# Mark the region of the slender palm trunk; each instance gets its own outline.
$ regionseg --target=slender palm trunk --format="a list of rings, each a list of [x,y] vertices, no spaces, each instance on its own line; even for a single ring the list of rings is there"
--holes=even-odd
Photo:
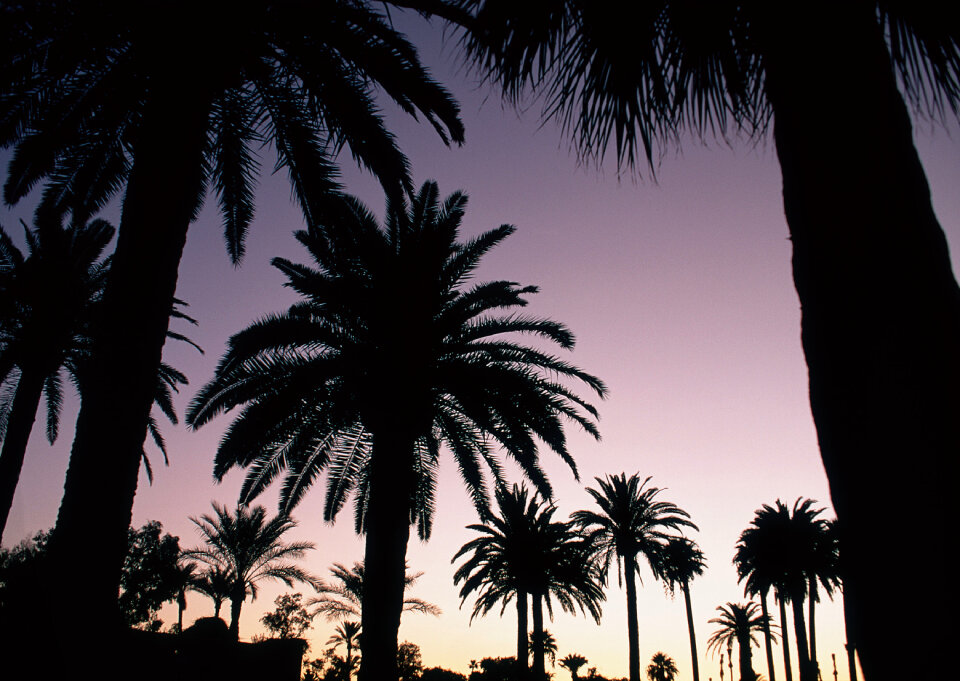
[[[780,617],[785,674],[786,681],[792,681],[792,668],[790,654],[789,631],[785,603],[782,593],[777,593],[775,596],[779,604]]]
[[[815,604],[818,599],[818,592],[816,578],[809,578],[808,619],[809,641],[809,653],[812,672],[815,678],[819,678],[819,665],[816,652]]]
[[[24,461],[28,440],[34,424],[42,395],[44,380],[43,372],[23,366],[8,417],[8,423],[0,455],[0,540],[2,540]]]
[[[693,681],[699,681],[699,669],[698,656],[692,611],[691,600],[689,590],[689,582],[686,581],[682,583],[682,588],[684,596],[689,637],[690,641]]]
[[[782,170],[784,206],[793,246],[794,279],[802,310],[802,342],[808,367],[810,400],[832,501],[844,533],[844,581],[851,601],[852,627],[865,677],[871,681],[908,678],[916,674],[909,655],[889,655],[893,650],[924,650],[929,669],[948,669],[950,664],[946,630],[932,643],[925,627],[889,627],[888,603],[902,603],[902,620],[915,622],[938,621],[937,608],[943,603],[957,603],[957,584],[948,584],[942,599],[917,599],[907,583],[890,585],[888,574],[909,574],[915,569],[910,551],[891,555],[886,549],[889,536],[910,536],[915,545],[941,547],[924,562],[929,574],[951,574],[951,566],[943,539],[958,525],[954,490],[956,453],[960,450],[960,293],[951,266],[946,239],[933,211],[927,181],[913,142],[911,121],[900,93],[874,3],[818,1],[772,3],[764,52],[766,86],[773,113],[775,143]],[[905,490],[908,503],[923,505],[931,522],[915,523],[908,513],[875,522],[890,489]]]
[[[220,617],[220,613],[222,608],[223,600],[222,598],[220,599],[214,599],[215,611],[214,616],[218,618]]]
[[[177,604],[178,606],[178,633],[183,633],[183,615],[186,608],[186,604],[185,595],[181,592],[178,596]]]
[[[96,331],[90,369],[91,380],[85,386],[62,499],[49,547],[49,567],[57,574],[70,576],[70,583],[85,585],[69,594],[76,612],[82,612],[88,624],[70,638],[82,668],[94,662],[95,652],[104,646],[103,633],[116,631],[121,625],[117,603],[119,579],[126,548],[142,450],[177,279],[178,267],[187,233],[203,184],[202,153],[205,143],[206,109],[181,105],[184,97],[191,98],[187,82],[155,83],[135,147],[135,158],[125,193],[118,239],[104,293],[102,325]]]
[[[517,590],[517,619],[518,623],[517,644],[517,663],[518,669],[522,670],[524,677],[528,668],[528,657],[529,653],[528,648],[529,635],[528,614],[528,599],[526,591]]]
[[[639,636],[636,583],[636,555],[630,555],[623,558],[624,565],[627,605],[628,627],[629,681],[640,681]]]
[[[803,609],[803,599],[796,594],[791,597],[793,612],[794,627],[797,645],[799,674],[800,681],[815,681],[811,671],[808,642],[806,632]]]
[[[532,595],[532,637],[535,643],[533,649],[532,678],[536,681],[546,681],[544,645],[543,647],[543,596],[535,591]]]
[[[852,617],[849,611],[849,605],[846,594],[846,585],[844,584],[841,592],[841,596],[843,600],[844,622],[846,638],[845,648],[847,656],[849,681],[857,681],[856,648],[856,643],[849,623]]]
[[[368,505],[365,520],[366,533],[360,645],[362,654],[358,678],[362,681],[392,680],[398,678],[397,663],[398,635],[403,605],[406,552],[409,538],[411,492],[414,482],[411,460],[412,440],[374,434]]]
[[[761,609],[764,620],[764,638],[766,659],[768,668],[768,675],[769,681],[775,681],[772,647],[772,639],[770,629],[770,618],[767,603],[767,592],[763,590],[760,594]]]

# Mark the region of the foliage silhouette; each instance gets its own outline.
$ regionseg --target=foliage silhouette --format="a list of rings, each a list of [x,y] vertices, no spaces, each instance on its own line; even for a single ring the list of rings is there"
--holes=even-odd
[[[185,557],[218,569],[230,576],[229,598],[231,605],[230,634],[236,640],[239,636],[239,618],[243,602],[249,594],[254,601],[258,594],[258,583],[266,579],[279,580],[291,588],[296,581],[314,586],[318,583],[317,579],[290,561],[302,558],[314,545],[309,542],[284,543],[282,536],[297,524],[290,516],[280,515],[268,520],[265,508],[261,506],[251,508],[239,506],[234,514],[226,507],[213,502],[214,514],[190,519],[198,528],[206,546],[184,551]]]
[[[328,640],[326,644],[332,646],[331,650],[335,651],[341,644],[345,646],[344,667],[346,673],[347,681],[360,661],[354,655],[355,650],[359,648],[361,626],[359,622],[353,621],[342,621],[336,627],[333,635]]]
[[[584,510],[575,511],[571,518],[582,528],[584,535],[598,553],[598,560],[605,580],[608,575],[611,563],[616,562],[619,576],[626,584],[630,681],[640,681],[639,640],[636,598],[636,578],[639,573],[638,556],[645,557],[655,577],[662,578],[662,567],[659,562],[663,544],[676,532],[685,528],[698,529],[689,519],[689,514],[672,503],[655,500],[662,490],[656,487],[645,487],[651,477],[641,480],[636,473],[627,478],[625,472],[618,475],[608,475],[605,479],[595,478],[600,489],[586,488],[599,508],[599,512]]]
[[[552,667],[556,665],[557,643],[555,637],[547,630],[545,629],[538,634],[531,632],[529,640],[529,645],[531,656],[535,658],[540,657],[545,659],[549,659]],[[545,676],[542,678],[549,678]]]
[[[422,660],[419,646],[410,642],[405,641],[398,646],[397,655],[397,668],[399,681],[414,681],[419,678],[422,671]]]
[[[695,577],[702,575],[706,567],[704,555],[692,540],[682,537],[670,537],[666,541],[657,560],[663,580],[672,596],[676,587],[679,586],[684,596],[689,638],[690,640],[693,681],[699,681],[699,666],[689,586],[690,581]]]
[[[650,663],[646,669],[646,674],[649,681],[673,681],[677,677],[678,671],[674,660],[662,652],[658,652],[653,655]]]
[[[909,554],[889,555],[888,536],[914,536],[921,545],[933,545],[956,524],[957,510],[951,499],[952,462],[959,447],[960,377],[960,294],[914,141],[907,102],[921,115],[941,119],[960,110],[960,25],[954,5],[934,0],[778,3],[725,0],[707,3],[665,0],[647,3],[627,22],[618,7],[581,0],[517,3],[504,0],[464,0],[460,5],[480,16],[462,37],[471,60],[488,80],[502,85],[507,100],[527,106],[527,91],[542,98],[544,115],[565,126],[582,159],[601,158],[610,146],[619,164],[651,163],[685,134],[726,139],[735,134],[761,138],[770,128],[782,172],[784,209],[793,247],[792,270],[802,312],[801,339],[808,368],[810,401],[833,503],[846,534],[845,586],[866,678],[906,678],[914,673],[908,655],[890,663],[888,650],[926,647],[926,631],[896,632],[885,624],[891,586],[886,572],[875,568],[883,560],[894,574],[910,574],[914,564]],[[936,505],[937,522],[919,527],[907,516],[875,522],[874,513],[887,503],[887,489],[909,488],[913,499]],[[905,581],[894,598],[909,607],[916,622],[937,619],[936,604],[915,597]],[[936,667],[948,668],[947,641],[941,638]],[[918,452],[906,466],[877,465],[876,461],[899,461],[905,452]],[[951,567],[944,553],[933,571],[946,574]]]
[[[585,657],[577,653],[569,654],[560,660],[560,665],[571,673],[571,681],[578,681],[578,677],[579,669],[586,665],[588,661]]]
[[[114,597],[137,483],[138,457],[144,436],[187,231],[209,189],[217,196],[230,257],[239,263],[254,210],[254,184],[260,168],[256,150],[265,143],[273,146],[279,167],[286,168],[307,222],[316,225],[338,191],[334,157],[346,145],[355,159],[377,177],[392,197],[411,187],[407,163],[373,101],[376,87],[409,115],[422,115],[445,140],[464,140],[456,102],[425,72],[412,45],[394,29],[377,4],[344,0],[319,4],[259,1],[226,11],[221,4],[191,4],[187,21],[179,10],[144,12],[139,5],[120,0],[96,3],[43,0],[35,3],[4,3],[0,34],[4,67],[0,76],[0,147],[15,147],[3,193],[7,203],[17,202],[42,180],[47,180],[39,210],[58,214],[69,211],[79,224],[122,189],[123,199],[118,241],[105,289],[102,326],[91,355],[91,372],[98,377],[83,399],[63,498],[51,545],[51,558],[63,569],[82,570],[78,608],[108,627],[116,623]],[[87,519],[98,518],[97,546],[91,551]],[[81,655],[85,649],[81,632],[70,641]],[[190,45],[190,50],[171,50],[170,45]]]
[[[603,382],[561,359],[511,339],[522,332],[567,349],[573,346],[573,334],[555,321],[505,312],[527,305],[526,297],[538,289],[504,281],[467,285],[482,256],[515,231],[507,224],[462,243],[457,239],[467,197],[458,191],[441,202],[436,183],[426,182],[410,202],[389,200],[384,228],[357,199],[346,199],[350,210],[322,227],[296,233],[317,264],[315,268],[278,258],[273,262],[303,299],[284,314],[267,317],[233,336],[213,380],[200,391],[188,410],[187,420],[197,428],[222,411],[245,404],[218,448],[214,472],[219,479],[233,466],[248,467],[240,498],[248,502],[284,471],[280,508],[290,510],[322,472],[328,473],[324,519],[332,521],[353,493],[357,529],[366,535],[361,680],[391,677],[403,597],[405,558],[411,523],[425,540],[429,535],[441,443],[450,449],[478,512],[486,514],[488,502],[483,467],[501,481],[501,465],[491,445],[500,445],[539,489],[548,494],[551,489],[539,465],[539,440],[576,471],[562,427],[568,419],[596,438],[595,409],[560,381],[583,383],[601,397],[606,393]]]
[[[303,594],[298,592],[282,594],[276,597],[274,603],[276,607],[273,611],[266,613],[260,620],[272,634],[278,638],[303,638],[303,634],[312,626],[313,616],[302,603]]]
[[[732,656],[732,643],[737,642],[739,654],[739,669],[741,681],[757,681],[757,676],[752,667],[752,654],[751,645],[758,643],[755,633],[764,631],[767,625],[764,614],[758,612],[757,604],[751,601],[745,604],[728,603],[723,606],[718,606],[719,616],[708,621],[720,627],[708,638],[708,649],[718,650],[725,645],[728,650],[728,656]]]
[[[316,607],[314,614],[322,614],[329,619],[342,619],[348,617],[361,617],[364,579],[364,567],[362,562],[355,562],[352,568],[347,568],[341,564],[335,564],[329,570],[336,580],[334,584],[323,582],[315,587],[320,596],[312,598],[306,604]],[[404,595],[403,610],[439,616],[441,612],[439,607],[421,599]],[[418,572],[413,574],[405,573],[404,584],[405,590],[414,584],[424,573]]]
[[[214,602],[214,617],[219,619],[222,603],[230,598],[230,590],[233,579],[228,566],[217,564],[207,564],[201,566],[193,585],[194,590],[207,596]]]

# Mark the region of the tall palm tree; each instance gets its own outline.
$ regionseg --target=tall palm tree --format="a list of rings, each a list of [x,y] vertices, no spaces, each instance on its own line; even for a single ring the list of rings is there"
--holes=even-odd
[[[656,487],[646,487],[650,477],[641,481],[637,473],[627,477],[625,473],[595,479],[600,489],[586,488],[599,508],[599,512],[584,510],[577,511],[571,516],[582,529],[588,541],[596,548],[604,577],[608,575],[611,563],[616,563],[619,577],[626,584],[630,681],[640,681],[639,634],[637,610],[636,578],[639,573],[639,556],[645,557],[656,577],[662,576],[658,560],[663,544],[673,533],[686,528],[696,529],[687,512],[672,503],[655,500],[662,490]]]
[[[739,661],[740,681],[756,681],[757,676],[752,667],[752,653],[751,646],[758,643],[755,634],[764,631],[766,617],[758,611],[757,604],[751,601],[745,604],[728,603],[717,608],[721,615],[708,621],[720,627],[708,638],[708,650],[727,646],[732,668],[732,643],[737,642],[739,653]]]
[[[571,681],[578,681],[579,677],[578,675],[579,671],[589,661],[585,657],[577,653],[569,654],[560,660],[560,665],[571,673]]]
[[[364,579],[364,567],[362,562],[356,562],[351,569],[339,564],[334,564],[330,571],[337,581],[333,584],[323,582],[314,587],[321,595],[308,600],[307,606],[317,606],[313,614],[323,614],[329,619],[341,619],[361,616]],[[439,616],[441,612],[439,607],[422,599],[404,595],[403,610]],[[422,576],[423,572],[405,574],[404,582],[405,590],[413,585]]]
[[[505,0],[463,0],[480,15],[466,40],[477,65],[516,102],[531,88],[543,98],[545,114],[565,125],[582,157],[599,158],[611,144],[620,163],[655,158],[684,133],[772,135],[782,171],[784,208],[793,248],[793,274],[802,313],[802,343],[808,367],[810,402],[834,507],[849,533],[847,586],[867,677],[904,678],[914,673],[905,657],[891,667],[888,650],[926,646],[925,632],[909,631],[910,641],[886,625],[886,606],[891,592],[886,570],[875,570],[881,561],[895,574],[909,574],[913,566],[909,555],[888,556],[888,536],[914,536],[922,544],[933,545],[956,524],[957,510],[951,499],[952,462],[960,446],[960,396],[954,387],[960,384],[960,294],[914,141],[908,106],[937,118],[960,111],[960,30],[954,5],[936,0],[768,3],[734,0],[705,3],[665,0],[647,3],[627,22],[619,7],[585,1],[516,3]],[[915,499],[931,500],[941,521],[918,528],[908,516],[875,523],[874,512],[886,504],[886,489],[913,489]],[[936,606],[915,598],[905,582],[894,599],[907,605],[916,621],[936,620]],[[904,451],[921,452],[902,466],[876,466],[876,460],[900,460]],[[944,553],[934,569],[945,575],[952,569]],[[944,645],[938,667],[950,665]]]
[[[770,619],[767,601],[768,594],[773,588],[779,594],[776,598],[780,605],[783,640],[784,667],[787,681],[792,681],[792,673],[789,652],[789,643],[785,609],[785,583],[783,579],[784,569],[781,563],[783,557],[780,540],[770,530],[770,525],[762,520],[758,512],[750,526],[740,534],[733,562],[738,572],[738,582],[744,582],[744,595],[759,597],[762,613],[765,617],[764,639],[767,667],[770,681],[775,681],[772,647],[772,638],[769,625]]]
[[[295,582],[303,582],[313,586],[319,583],[317,579],[290,561],[301,559],[314,545],[309,542],[284,543],[282,536],[297,524],[290,516],[279,515],[267,520],[265,507],[259,506],[251,508],[239,506],[234,514],[227,507],[213,502],[214,515],[205,515],[198,519],[191,517],[191,521],[197,526],[206,546],[185,551],[183,557],[220,569],[231,577],[229,596],[231,607],[230,631],[235,640],[239,635],[239,618],[243,602],[249,594],[254,601],[258,594],[258,583],[267,579],[279,580],[291,588]]]
[[[662,577],[671,595],[674,595],[675,588],[679,586],[684,596],[691,651],[692,668],[694,681],[699,681],[699,665],[689,586],[692,579],[703,574],[706,564],[704,556],[694,541],[683,537],[669,537],[663,546],[658,561]],[[774,681],[771,675],[770,681]]]
[[[808,620],[811,670],[814,675],[820,676],[816,642],[815,605],[819,602],[821,590],[832,600],[834,594],[840,587],[838,534],[835,530],[835,521],[817,519],[813,517],[811,524],[813,546],[811,551],[810,562],[807,567],[808,601]],[[819,514],[822,510],[815,512],[811,509],[814,514]]]
[[[256,154],[265,142],[273,146],[278,166],[286,168],[308,223],[317,224],[337,190],[333,157],[346,145],[355,159],[378,178],[392,197],[411,187],[407,163],[374,103],[375,88],[411,115],[421,114],[445,140],[464,140],[456,103],[424,70],[412,45],[394,29],[380,3],[346,0],[319,3],[260,0],[238,6],[229,2],[178,2],[144,6],[124,1],[45,0],[2,5],[0,94],[0,147],[15,147],[3,196],[13,204],[46,178],[41,210],[68,212],[80,223],[121,189],[123,198],[118,240],[104,294],[102,325],[93,349],[90,369],[97,377],[81,406],[65,490],[51,544],[51,559],[86,585],[77,608],[108,625],[118,620],[112,613],[137,481],[138,463],[187,232],[209,188],[218,197],[230,258],[239,263],[254,212],[254,185],[260,164]],[[97,532],[89,532],[88,519],[98,518]]]
[[[454,584],[464,583],[460,591],[462,601],[473,593],[477,594],[471,618],[488,613],[497,603],[501,604],[501,615],[510,602],[515,599],[518,614],[517,663],[525,666],[529,651],[527,597],[532,601],[532,637],[543,635],[543,605],[553,617],[552,599],[556,600],[565,611],[573,613],[578,608],[600,622],[600,602],[604,599],[599,575],[589,556],[590,547],[577,538],[570,524],[554,521],[555,506],[542,502],[536,495],[531,496],[524,486],[514,485],[511,489],[501,486],[496,493],[499,515],[491,515],[485,523],[467,526],[481,535],[462,546],[452,560],[467,556],[467,560],[455,570]],[[533,647],[533,670],[538,679],[545,673],[543,651]]]
[[[650,663],[646,669],[646,674],[649,681],[673,681],[679,672],[673,659],[662,652],[658,652],[653,655]]]
[[[351,493],[355,493],[357,530],[366,534],[361,679],[393,678],[402,601],[405,558],[412,523],[423,540],[429,537],[440,447],[447,445],[480,514],[487,513],[488,495],[482,472],[484,465],[501,481],[500,462],[490,447],[500,445],[545,496],[552,490],[539,465],[539,441],[554,451],[576,472],[562,426],[569,420],[597,438],[594,408],[555,378],[571,379],[604,396],[603,382],[557,357],[512,340],[522,332],[569,350],[574,337],[559,322],[503,312],[523,307],[535,289],[504,281],[470,284],[469,279],[481,257],[515,230],[507,224],[462,243],[458,239],[467,196],[458,192],[441,201],[436,183],[427,181],[411,201],[389,200],[384,228],[357,199],[345,200],[350,209],[324,225],[296,233],[317,264],[316,269],[277,258],[273,262],[303,299],[283,314],[266,318],[234,336],[213,380],[198,394],[188,410],[187,420],[197,428],[225,409],[245,405],[218,448],[213,474],[220,479],[233,465],[249,468],[240,499],[247,502],[282,472],[287,472],[280,494],[283,511],[291,509],[321,473],[327,472],[326,519],[333,521]]]

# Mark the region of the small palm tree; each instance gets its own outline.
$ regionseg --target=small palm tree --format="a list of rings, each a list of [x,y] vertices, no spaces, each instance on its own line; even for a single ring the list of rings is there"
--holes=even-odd
[[[307,602],[307,606],[317,606],[314,614],[322,614],[329,619],[343,619],[347,617],[360,617],[362,612],[362,601],[364,578],[364,567],[362,562],[357,562],[349,569],[338,563],[329,569],[336,580],[335,584],[321,583],[314,588],[322,595],[312,598]],[[439,616],[442,612],[438,606],[415,597],[404,596],[403,610]],[[405,589],[411,587],[422,576],[423,572],[405,574]]]
[[[667,539],[662,548],[658,561],[662,577],[672,597],[676,586],[680,588],[684,597],[691,651],[692,668],[694,681],[699,681],[699,665],[689,585],[692,579],[703,574],[706,565],[704,555],[692,540],[682,537],[672,537]]]
[[[201,566],[193,584],[192,589],[207,596],[214,602],[214,616],[219,618],[223,602],[230,598],[231,585],[234,580],[229,568],[219,564],[206,564]]]
[[[325,224],[296,233],[316,263],[315,268],[276,258],[273,263],[304,298],[285,313],[266,318],[234,336],[213,380],[198,394],[188,411],[188,421],[197,428],[224,410],[245,406],[217,449],[214,473],[220,479],[233,465],[248,468],[240,499],[248,502],[282,473],[281,506],[288,512],[322,473],[327,475],[325,519],[332,521],[353,493],[357,530],[365,534],[365,582],[362,612],[363,635],[361,677],[368,681],[395,676],[397,636],[402,610],[406,552],[412,523],[423,540],[429,537],[441,445],[451,451],[480,516],[486,515],[489,502],[483,468],[501,482],[501,465],[492,448],[498,444],[546,496],[552,491],[539,465],[540,444],[545,444],[576,472],[563,428],[569,420],[597,437],[596,410],[557,377],[582,383],[603,397],[604,383],[561,359],[515,341],[516,334],[528,334],[569,349],[574,343],[569,330],[552,320],[502,313],[523,307],[536,288],[503,281],[474,284],[469,280],[483,255],[515,231],[509,224],[461,243],[458,232],[468,199],[459,191],[441,202],[436,182],[426,182],[409,203],[390,200],[384,227],[356,198]]]
[[[626,582],[630,681],[640,681],[639,634],[637,610],[636,577],[639,573],[638,556],[645,556],[656,578],[662,575],[658,560],[664,542],[673,534],[685,528],[698,529],[689,519],[689,514],[674,504],[655,500],[662,490],[656,487],[645,487],[651,477],[641,480],[637,474],[628,477],[623,473],[596,479],[600,489],[586,488],[599,507],[599,512],[583,510],[577,511],[572,516],[597,552],[603,575],[607,577],[611,563],[617,563],[618,575]]]
[[[208,546],[184,551],[185,557],[218,569],[230,576],[230,591],[231,613],[230,632],[235,639],[239,637],[239,620],[242,604],[248,595],[254,600],[258,592],[258,583],[266,579],[279,580],[291,588],[298,581],[314,586],[318,584],[317,579],[289,561],[302,558],[314,545],[309,542],[283,543],[282,536],[297,524],[291,517],[281,515],[267,520],[265,507],[259,506],[251,508],[238,507],[234,515],[226,507],[213,502],[214,516],[204,515],[199,519],[191,518]]]
[[[342,621],[336,627],[332,636],[328,639],[327,644],[333,652],[342,644],[345,648],[345,654],[343,667],[348,681],[357,665],[358,661],[353,654],[359,647],[361,627],[360,623],[355,621]]]
[[[674,660],[662,652],[658,652],[653,655],[650,663],[646,669],[646,674],[649,681],[673,681],[679,673]]]
[[[573,653],[574,654],[569,654],[560,660],[560,665],[571,673],[571,681],[578,681],[579,677],[578,675],[579,671],[589,661],[585,657],[579,654]]]
[[[556,663],[556,654],[558,650],[557,643],[554,636],[547,630],[545,629],[540,633],[530,632],[529,643],[530,653],[535,658],[539,657],[550,660],[551,667],[554,667]],[[540,677],[544,679],[549,677],[544,676]]]
[[[712,618],[709,622],[720,626],[708,639],[708,649],[718,650],[723,646],[727,646],[732,676],[732,646],[735,641],[738,645],[740,677],[741,681],[756,681],[757,676],[752,667],[752,653],[751,646],[758,643],[755,634],[763,632],[766,624],[766,619],[754,601],[743,604],[728,603],[716,609],[721,612],[718,617]]]

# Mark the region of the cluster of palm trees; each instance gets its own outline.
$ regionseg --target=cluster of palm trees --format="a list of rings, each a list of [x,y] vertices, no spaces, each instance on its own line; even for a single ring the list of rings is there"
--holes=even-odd
[[[588,612],[599,624],[605,584],[613,563],[626,586],[630,681],[640,680],[639,643],[636,582],[641,557],[645,559],[655,577],[684,590],[693,653],[696,652],[689,595],[689,582],[704,569],[703,555],[692,541],[676,534],[685,529],[697,529],[685,511],[669,502],[656,499],[662,489],[646,486],[650,479],[624,473],[596,479],[598,489],[587,487],[599,510],[574,511],[569,521],[553,520],[556,507],[520,486],[498,488],[496,496],[499,513],[484,523],[468,526],[481,535],[463,545],[452,560],[467,557],[454,574],[455,584],[462,583],[460,594],[462,601],[475,594],[472,617],[486,614],[496,605],[501,604],[501,615],[511,601],[516,602],[518,627],[517,660],[523,663],[527,660],[528,596],[532,618],[531,641],[544,640],[543,607],[553,618],[553,599],[567,612]],[[532,646],[534,678],[545,678],[543,646]]]
[[[84,587],[73,599],[99,632],[117,624],[115,598],[138,477],[186,235],[209,188],[220,205],[229,255],[239,262],[254,210],[255,150],[268,143],[286,170],[321,259],[338,254],[321,243],[336,231],[354,253],[366,253],[358,283],[397,283],[393,296],[382,296],[362,326],[349,326],[346,309],[294,309],[290,326],[315,326],[329,351],[292,359],[317,370],[299,382],[280,365],[270,379],[287,378],[287,392],[315,400],[305,414],[329,439],[308,444],[267,403],[250,402],[272,427],[257,440],[274,446],[261,456],[235,449],[218,457],[218,466],[250,465],[256,473],[247,494],[289,465],[306,474],[286,481],[285,499],[293,502],[319,471],[334,472],[328,514],[334,516],[347,491],[356,491],[358,524],[365,531],[372,590],[364,596],[364,637],[388,647],[399,618],[408,523],[428,534],[437,444],[444,440],[453,449],[479,509],[486,507],[480,465],[500,470],[478,433],[492,434],[547,496],[530,432],[570,461],[555,416],[591,425],[581,399],[541,377],[527,383],[504,371],[518,354],[512,345],[486,340],[506,323],[475,324],[443,338],[484,346],[463,357],[455,380],[474,386],[485,363],[498,367],[482,376],[500,390],[556,405],[555,412],[509,413],[490,386],[478,399],[438,401],[421,377],[436,377],[430,334],[386,347],[375,343],[444,309],[463,323],[480,297],[519,306],[527,289],[490,287],[452,302],[425,290],[423,280],[397,281],[397,264],[431,267],[421,256],[408,261],[406,211],[395,209],[389,231],[373,234],[358,206],[340,200],[333,155],[344,146],[379,179],[395,207],[414,193],[407,162],[374,105],[373,87],[431,123],[445,141],[463,142],[456,102],[428,74],[378,2],[248,3],[238,12],[230,3],[172,4],[152,12],[125,1],[43,0],[0,5],[0,147],[14,146],[3,198],[13,204],[42,182],[39,215],[84,226],[113,195],[123,192],[122,217],[83,371],[97,380],[77,379],[83,395],[63,498],[50,543],[50,570],[70,570]],[[921,545],[936,545],[942,528],[903,518],[874,522],[887,490],[906,483],[950,524],[950,464],[960,443],[956,425],[960,296],[913,141],[904,98],[935,113],[960,107],[960,35],[950,3],[793,3],[651,3],[634,22],[587,2],[505,3],[500,0],[394,0],[388,4],[440,16],[461,28],[469,57],[513,99],[530,87],[545,98],[547,113],[565,123],[583,154],[602,156],[609,143],[628,165],[685,129],[762,134],[771,123],[781,164],[814,418],[835,507],[844,529],[852,631],[871,678],[911,673],[908,659],[891,665],[885,650],[917,648],[886,626],[883,608],[890,585],[874,566],[882,556],[907,575],[911,558],[885,552],[887,536],[913,534]],[[9,412],[30,413],[44,385],[55,411],[60,392],[49,361],[12,360],[10,311],[3,310],[1,379],[19,381]],[[439,281],[455,281],[497,237],[451,249]],[[14,480],[27,417],[9,418],[4,443],[4,483]],[[334,277],[315,277],[279,262],[302,293],[323,297],[339,290]],[[528,348],[520,361],[582,379],[601,395],[599,381]],[[526,319],[524,329],[568,345],[566,330]],[[268,360],[255,355],[222,366],[218,381]],[[238,359],[258,344],[255,328],[230,351]],[[917,621],[933,621],[934,605],[905,597],[919,615]],[[320,380],[322,358],[348,373]],[[903,455],[913,451],[909,467],[874,465]],[[372,395],[371,383],[415,389]],[[81,655],[94,636],[80,632],[72,640]],[[424,191],[409,204],[434,208]],[[361,345],[343,353],[337,343],[360,339]],[[426,402],[443,405],[439,413],[421,411]],[[4,269],[17,262],[4,245]],[[947,573],[946,554],[931,572]],[[339,389],[349,374],[352,396]],[[367,678],[391,672],[370,667]],[[801,654],[801,676],[812,669]],[[234,405],[251,401],[235,391]]]

